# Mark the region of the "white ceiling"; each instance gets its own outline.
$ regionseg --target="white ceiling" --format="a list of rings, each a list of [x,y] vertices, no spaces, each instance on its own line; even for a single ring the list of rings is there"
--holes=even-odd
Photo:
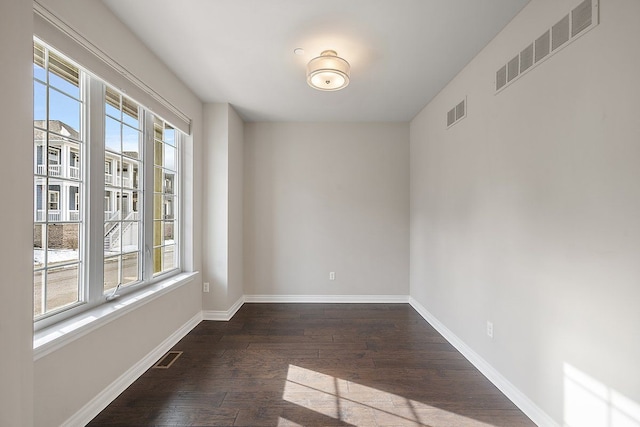
[[[102,0],[127,25],[186,83],[203,102],[229,102],[247,121],[410,121],[530,0],[180,0]],[[351,83],[346,89],[336,92],[321,92],[310,88],[305,81],[306,63],[325,49],[335,50],[351,64]],[[299,47],[305,50],[305,56],[294,55],[293,50]]]

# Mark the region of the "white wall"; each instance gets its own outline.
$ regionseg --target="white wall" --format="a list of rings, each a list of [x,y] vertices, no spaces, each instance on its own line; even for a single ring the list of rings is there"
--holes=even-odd
[[[244,135],[244,123],[235,110],[230,106],[229,111],[229,175],[228,179],[229,195],[229,244],[228,248],[229,254],[228,266],[229,272],[229,289],[227,303],[227,308],[244,295],[243,225],[243,187]]]
[[[616,412],[615,393],[626,396],[637,409],[640,401],[640,286],[640,103],[640,58],[636,44],[640,37],[640,3],[636,0],[601,0],[601,24],[543,63],[498,95],[494,94],[495,71],[578,4],[578,0],[533,0],[411,123],[411,296],[561,425],[622,426],[598,417],[602,410]],[[466,95],[468,99],[468,117],[446,131],[445,113]],[[495,335],[492,341],[485,334],[486,320],[494,321]],[[583,384],[575,387],[576,371]],[[587,422],[574,422],[581,415]]]
[[[243,295],[242,223],[243,123],[240,117],[229,104],[205,104],[204,109],[204,134],[205,144],[204,157],[206,166],[204,172],[204,213],[205,223],[204,258],[204,282],[210,283],[210,292],[203,294],[203,310],[226,311]]]
[[[247,123],[245,127],[244,188],[244,256],[245,295],[408,295],[408,150],[409,128],[407,123]],[[328,281],[330,271],[336,272],[336,281]]]
[[[35,361],[35,426],[58,425],[73,415],[106,387],[201,311],[200,291],[202,282],[199,275],[194,282],[162,296],[138,309],[52,353]],[[182,186],[186,199],[182,212],[184,219],[184,252],[185,269],[194,271],[201,268],[201,184],[198,179],[201,173],[202,145],[201,139],[202,121],[202,106],[200,101],[100,2],[88,2],[80,0],[47,0],[41,2],[59,18],[105,52],[192,118],[192,137],[187,139],[183,161],[184,182]],[[30,269],[14,281],[31,290],[32,278]],[[25,49],[31,63],[31,43],[32,33],[29,29],[29,44]],[[30,162],[18,162],[21,168],[29,171]],[[32,115],[29,111],[23,121],[31,123]],[[25,260],[32,257],[25,250]],[[32,232],[26,231],[23,237],[29,237]],[[30,187],[24,194],[31,194]],[[31,155],[19,156],[29,159]],[[31,96],[26,102],[31,103]],[[30,198],[26,206],[30,206]],[[22,215],[28,219],[30,215]]]
[[[33,304],[32,281],[32,246],[31,237],[33,233],[32,212],[33,207],[32,166],[33,151],[30,142],[32,138],[32,39],[33,35],[31,2],[15,1],[2,1],[0,5],[2,20],[0,27],[0,51],[3,66],[0,88],[2,99],[0,106],[0,116],[4,123],[0,144],[3,153],[7,153],[0,169],[0,182],[12,184],[3,186],[3,207],[0,211],[0,222],[4,225],[0,250],[0,339],[3,361],[0,365],[0,426],[32,426],[33,396],[32,329]]]

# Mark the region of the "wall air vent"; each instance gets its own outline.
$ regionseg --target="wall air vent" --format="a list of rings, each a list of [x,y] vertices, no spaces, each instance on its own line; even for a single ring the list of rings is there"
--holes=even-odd
[[[534,47],[533,43],[532,43],[520,53],[519,57],[520,59],[520,72],[523,73],[533,65],[534,55]]]
[[[569,15],[567,15],[552,27],[552,50],[554,51],[568,41],[570,32],[569,28],[570,26],[570,19]]]
[[[499,90],[506,85],[507,81],[507,66],[505,65],[499,69],[496,73],[496,90]]]
[[[535,42],[535,62],[538,63],[547,56],[550,52],[550,32],[548,29],[544,34],[539,37]]]
[[[509,82],[516,78],[519,74],[519,57],[518,55],[508,62],[507,67],[507,81]]]
[[[452,126],[459,121],[465,117],[466,117],[466,97],[454,107],[447,112],[447,128]]]
[[[496,92],[500,92],[505,88],[542,62],[599,24],[599,0],[584,0],[555,24],[539,36],[535,41],[525,48],[521,52],[499,68],[496,73]]]

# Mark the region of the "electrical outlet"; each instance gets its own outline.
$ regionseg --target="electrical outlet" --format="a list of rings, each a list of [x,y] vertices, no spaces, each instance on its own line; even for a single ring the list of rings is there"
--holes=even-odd
[[[335,272],[330,272],[329,275],[329,280],[333,280],[331,281],[335,280]]]
[[[486,330],[487,335],[491,338],[493,338],[493,324],[491,321],[487,321]]]
[[[209,282],[204,282],[203,285],[203,292],[208,293],[209,291]]]

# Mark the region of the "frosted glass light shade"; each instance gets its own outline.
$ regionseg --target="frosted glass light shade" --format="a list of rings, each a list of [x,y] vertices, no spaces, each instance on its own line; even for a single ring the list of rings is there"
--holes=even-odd
[[[347,61],[337,56],[336,52],[332,50],[327,50],[322,52],[320,56],[313,59],[307,64],[307,81],[310,86],[316,89],[324,91],[334,91],[342,89],[349,84],[350,65]]]

